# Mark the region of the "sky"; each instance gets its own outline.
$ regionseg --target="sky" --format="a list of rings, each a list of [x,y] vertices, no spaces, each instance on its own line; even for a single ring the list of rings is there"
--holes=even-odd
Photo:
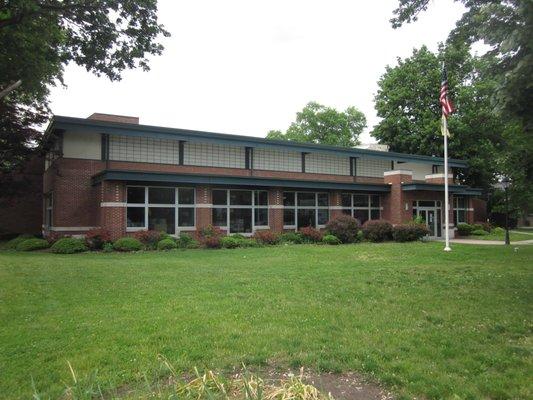
[[[51,90],[51,109],[54,114],[85,118],[94,112],[138,116],[143,124],[263,137],[272,129],[285,130],[295,118],[296,112],[312,101],[341,110],[353,105],[367,116],[368,125],[361,137],[363,144],[376,141],[369,135],[371,128],[379,121],[374,108],[374,97],[378,89],[377,83],[387,65],[395,65],[397,57],[408,58],[413,49],[425,45],[436,51],[438,43],[444,41],[464,10],[461,5],[449,0],[433,0],[429,8],[416,22],[394,30],[389,22],[398,0],[291,0],[277,1],[199,0],[193,1],[163,0],[158,3],[160,21],[172,36],[160,39],[165,48],[163,55],[150,58],[151,71],[133,70],[124,72],[121,82],[110,82],[106,77],[98,77],[75,65],[68,65],[65,70],[66,88],[56,87]]]

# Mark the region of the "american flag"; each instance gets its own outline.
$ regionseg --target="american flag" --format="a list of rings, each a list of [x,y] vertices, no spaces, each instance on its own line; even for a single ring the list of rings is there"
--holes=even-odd
[[[447,117],[454,111],[453,103],[451,101],[448,96],[448,86],[447,73],[445,68],[443,65],[442,74],[442,80],[439,99],[442,107],[442,114]]]

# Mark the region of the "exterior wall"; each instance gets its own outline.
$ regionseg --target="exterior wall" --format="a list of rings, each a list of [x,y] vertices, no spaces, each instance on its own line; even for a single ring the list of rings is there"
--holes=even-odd
[[[391,169],[391,160],[385,160],[369,158],[357,158],[357,176],[374,177],[383,178],[383,174]]]
[[[337,175],[350,175],[350,167],[349,163],[350,161],[349,157],[339,157],[327,154],[311,153],[306,155],[305,166],[306,172],[313,173],[317,173]]]
[[[395,168],[398,169],[412,171],[412,179],[415,181],[425,181],[426,175],[431,175],[433,170],[431,164],[413,163],[395,163]]]
[[[175,140],[169,140],[149,138],[111,135],[109,138],[109,160],[119,160],[137,162],[172,164],[179,164],[179,142]]]
[[[258,148],[254,150],[253,161],[254,169],[263,170],[302,172],[302,160],[301,153],[295,152],[271,150]]]
[[[63,147],[63,157],[68,158],[84,159],[101,160],[101,135],[98,133],[90,133],[86,132],[82,133],[66,132],[63,135],[63,139],[62,143]]]
[[[204,143],[184,142],[184,164],[187,165],[214,167],[239,168],[245,168],[245,148],[241,147],[208,143]]]

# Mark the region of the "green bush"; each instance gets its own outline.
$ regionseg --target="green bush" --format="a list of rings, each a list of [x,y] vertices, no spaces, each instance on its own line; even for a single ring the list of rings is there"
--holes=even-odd
[[[301,234],[297,232],[286,232],[288,233],[284,233],[279,236],[279,242],[285,244],[299,244],[303,242],[303,238]]]
[[[497,235],[501,235],[505,233],[505,229],[500,227],[496,227],[492,230],[492,234],[493,233]]]
[[[17,245],[26,240],[34,238],[34,236],[26,234],[22,234],[24,235],[19,235],[19,236],[10,240],[5,244],[5,248],[8,249],[13,249],[13,250],[17,248]]]
[[[104,243],[102,248],[103,252],[108,253],[113,252],[114,250],[113,244],[109,242],[105,242],[107,243]]]
[[[382,220],[369,220],[364,223],[362,230],[364,238],[372,242],[381,242],[392,239],[392,225],[388,221]]]
[[[472,232],[471,234],[475,236],[484,236],[489,235],[489,232],[486,231],[482,229],[477,229],[473,231]]]
[[[392,233],[393,239],[398,242],[403,242],[414,241],[419,240],[430,233],[425,224],[420,224],[411,222],[409,223],[395,226]]]
[[[113,246],[115,250],[125,252],[134,251],[138,251],[142,249],[142,244],[138,239],[131,237],[124,237],[119,239],[114,242]]]
[[[357,241],[357,235],[360,229],[360,225],[358,220],[348,215],[341,215],[329,221],[326,226],[326,231],[330,234],[334,235],[343,243],[353,243]]]
[[[157,250],[170,250],[178,248],[176,243],[173,239],[169,238],[167,238],[160,240],[157,244]]]
[[[49,247],[49,245],[47,241],[43,239],[33,238],[29,239],[26,239],[21,242],[20,241],[16,247],[16,250],[21,251],[29,251],[45,249]]]
[[[323,242],[326,244],[331,245],[337,245],[341,244],[341,242],[336,236],[329,234],[327,234],[323,236],[322,241]]]
[[[79,252],[87,251],[88,249],[83,240],[69,237],[65,237],[58,240],[52,245],[51,250],[52,252],[60,254],[71,254]]]
[[[220,239],[220,243],[221,247],[230,249],[239,247],[240,241],[244,239],[241,239],[230,236],[225,236]]]
[[[477,230],[484,230],[484,228],[483,224],[479,223],[476,223],[472,225],[472,231]]]
[[[474,228],[472,225],[465,223],[459,223],[457,226],[457,233],[461,236],[470,236],[474,230]]]

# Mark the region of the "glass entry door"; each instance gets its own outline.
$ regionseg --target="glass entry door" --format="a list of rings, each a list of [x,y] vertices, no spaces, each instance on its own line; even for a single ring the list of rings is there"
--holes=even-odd
[[[413,210],[415,215],[420,216],[424,220],[426,225],[430,232],[429,237],[442,237],[442,230],[441,213],[440,202],[428,201],[418,201],[416,205]]]

